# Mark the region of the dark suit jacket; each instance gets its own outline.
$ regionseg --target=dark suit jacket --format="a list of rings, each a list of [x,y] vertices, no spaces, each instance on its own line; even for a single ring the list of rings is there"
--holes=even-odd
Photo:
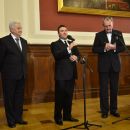
[[[58,80],[68,80],[77,78],[77,75],[76,62],[71,62],[69,58],[70,56],[70,54],[68,54],[67,48],[65,44],[64,44],[60,39],[56,41],[51,43],[51,50],[53,55],[55,59],[55,79]],[[79,57],[80,55],[78,50],[77,47],[73,47],[72,51],[71,49],[73,55],[75,55]]]
[[[112,66],[114,71],[117,72],[121,71],[120,70],[120,59],[118,53],[119,53],[125,50],[125,48],[123,44],[125,44],[124,41],[123,37],[121,32],[117,30],[113,30],[112,33],[112,38],[111,42],[112,44],[116,43],[116,51],[114,52],[113,50],[105,52],[104,51],[105,44],[108,43],[108,39],[105,31],[102,31],[96,34],[92,50],[93,50],[94,53],[98,53],[98,68],[99,72],[108,72],[111,66]],[[119,36],[118,36],[114,34],[119,34]]]
[[[21,42],[22,46],[22,51],[19,49],[11,35],[8,35],[0,39],[0,73],[1,71],[2,78],[7,79],[20,79],[23,75],[25,78],[26,72],[26,63],[27,47],[27,41],[24,39],[20,37]]]

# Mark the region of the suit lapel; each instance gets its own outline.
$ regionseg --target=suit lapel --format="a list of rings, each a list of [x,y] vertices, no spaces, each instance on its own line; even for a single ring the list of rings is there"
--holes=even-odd
[[[22,54],[25,54],[25,47],[26,49],[24,41],[21,37],[20,39],[21,40],[22,52],[21,50]]]
[[[61,47],[65,47],[66,49],[66,46],[63,42],[63,41],[59,39],[59,41],[58,41]]]
[[[23,44],[22,45],[23,40],[20,38],[22,49],[23,50],[20,50],[14,40],[10,34],[9,37],[10,44],[12,44],[20,53],[24,51],[24,47],[25,48]]]
[[[105,44],[110,42],[109,41],[107,37],[107,35],[105,31],[103,31],[104,42]]]
[[[115,41],[114,30],[112,32],[112,38],[111,43],[115,43]]]
[[[9,40],[10,42],[9,43],[13,45],[16,49],[20,51],[17,45],[11,35],[9,35]]]

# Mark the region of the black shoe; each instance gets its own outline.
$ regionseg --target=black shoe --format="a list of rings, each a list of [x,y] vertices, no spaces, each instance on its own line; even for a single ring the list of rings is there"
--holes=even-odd
[[[59,120],[55,120],[55,123],[58,125],[63,125],[63,122],[60,118]]]
[[[11,128],[15,128],[16,126],[16,124],[14,123],[10,123],[7,125]]]
[[[63,118],[64,121],[69,121],[74,122],[78,122],[79,120],[72,117],[70,118]]]
[[[19,121],[16,121],[17,124],[26,125],[28,124],[28,122],[23,120]]]
[[[103,118],[107,118],[108,116],[108,114],[106,113],[102,113],[101,117]]]
[[[116,117],[120,117],[120,114],[117,112],[111,112],[110,114]]]

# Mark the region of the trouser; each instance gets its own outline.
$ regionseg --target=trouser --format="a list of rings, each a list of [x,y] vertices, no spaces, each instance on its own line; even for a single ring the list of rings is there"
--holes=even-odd
[[[74,87],[74,80],[56,80],[55,83],[55,103],[54,118],[55,120],[62,119],[62,109],[63,111],[63,118],[70,118],[71,116],[72,102]]]
[[[18,80],[12,79],[2,79],[3,91],[4,100],[5,110],[7,120],[8,124],[11,123],[15,123],[17,121],[22,120],[23,107],[24,95],[24,88],[25,80],[22,76],[22,78]]]
[[[110,111],[111,112],[116,112],[117,110],[117,102],[118,86],[119,76],[119,72],[115,72],[111,70],[110,72],[101,72],[99,73],[100,89],[100,104],[101,112],[104,113],[108,113],[109,109]],[[109,89],[108,91],[109,84],[108,86],[109,82],[110,80],[110,108],[109,105]]]

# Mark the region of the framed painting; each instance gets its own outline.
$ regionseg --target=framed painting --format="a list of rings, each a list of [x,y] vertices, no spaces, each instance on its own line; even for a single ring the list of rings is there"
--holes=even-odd
[[[102,15],[111,16],[126,17],[130,17],[130,0],[58,0],[58,12],[63,12],[74,13],[85,14]]]

